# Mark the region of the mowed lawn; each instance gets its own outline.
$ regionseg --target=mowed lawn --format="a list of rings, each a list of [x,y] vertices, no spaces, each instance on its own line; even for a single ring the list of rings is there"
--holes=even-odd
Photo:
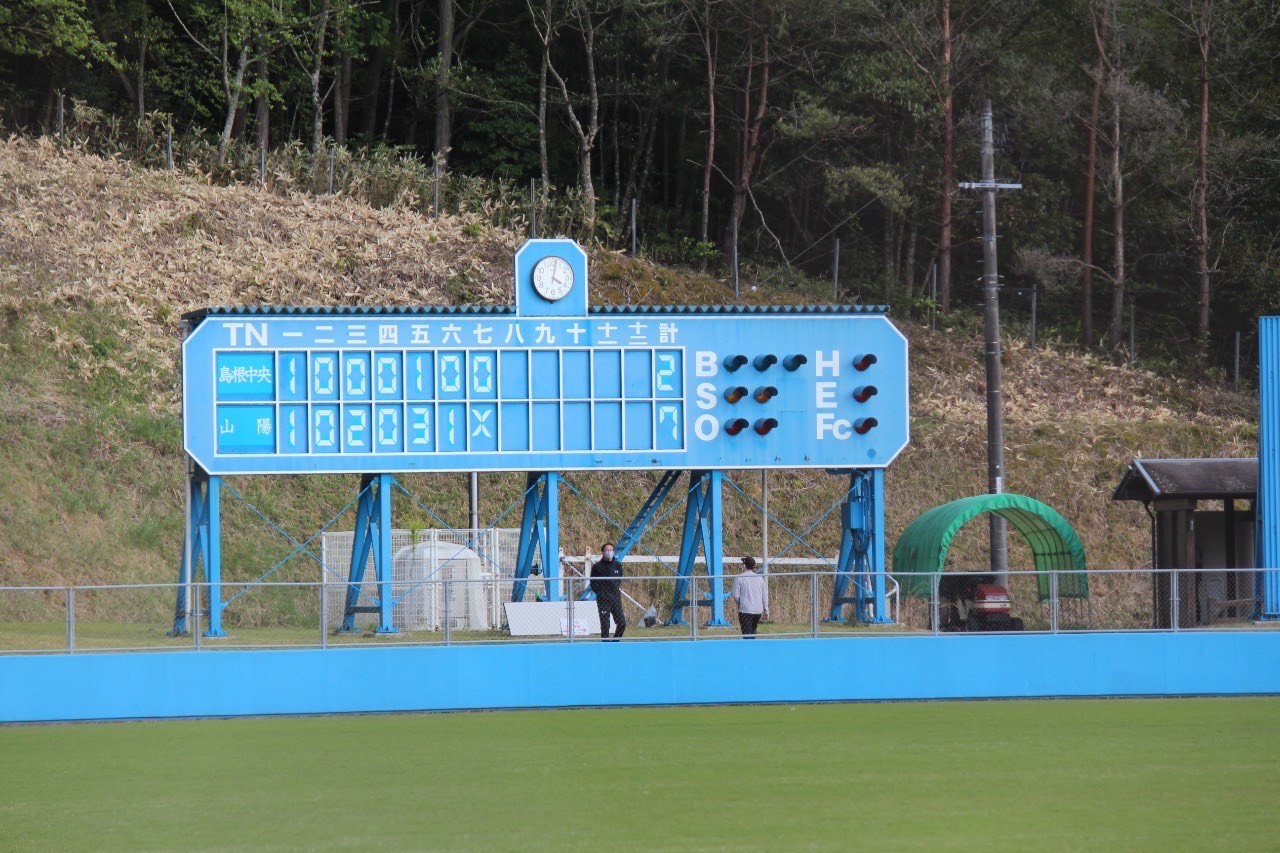
[[[870,847],[980,849],[1276,849],[1280,844],[1280,698],[1020,701],[584,710],[85,724],[0,727],[0,849],[564,849],[850,849]]]

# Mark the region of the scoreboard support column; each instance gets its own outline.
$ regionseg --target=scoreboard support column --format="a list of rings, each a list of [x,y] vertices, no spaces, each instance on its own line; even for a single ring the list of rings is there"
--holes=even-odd
[[[723,471],[690,471],[690,487],[688,493],[680,556],[669,624],[686,624],[683,611],[686,606],[708,606],[712,610],[707,626],[728,626],[724,613],[722,512],[722,487]],[[696,560],[700,546],[706,558],[706,573],[710,578],[709,598],[705,600],[695,599],[699,592],[695,576]]]
[[[560,475],[555,472],[527,473],[525,498],[512,595],[512,602],[523,601],[529,579],[536,559],[541,558],[548,600],[555,601],[562,599],[559,581],[559,546],[558,491]]]
[[[220,499],[221,478],[207,474],[199,466],[192,464],[188,475],[186,528],[183,559],[180,570],[174,622],[168,636],[182,636],[189,633],[188,610],[198,608],[200,596],[196,594],[189,597],[190,591],[198,576],[197,569],[201,569],[207,586],[209,602],[208,623],[204,636],[213,638],[225,636],[222,626],[221,572]]]
[[[392,509],[391,504],[393,477],[389,474],[363,474],[361,478],[343,622],[339,630],[342,634],[356,632],[355,617],[357,613],[368,612],[378,613],[379,623],[375,633],[384,634],[398,633],[391,618],[394,599],[391,535],[392,525]],[[377,605],[359,605],[360,591],[369,558],[372,553],[378,590]]]
[[[854,605],[855,618],[864,623],[883,624],[892,621],[888,612],[884,554],[883,472],[880,468],[851,472],[849,486],[842,508],[842,540],[828,622],[841,623],[845,621],[844,605]]]

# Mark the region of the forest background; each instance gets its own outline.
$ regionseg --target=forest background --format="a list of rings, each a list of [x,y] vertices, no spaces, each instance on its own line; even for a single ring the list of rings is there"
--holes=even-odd
[[[1144,360],[1160,368],[1226,374],[1241,332],[1246,366],[1256,362],[1255,317],[1280,310],[1280,27],[1276,0],[530,0],[6,0],[0,7],[0,126],[12,132],[69,134],[99,153],[199,170],[214,182],[259,181],[323,189],[360,186],[373,202],[515,211],[523,224],[623,248],[635,245],[653,259],[725,273],[735,254],[750,285],[784,285],[790,276],[833,277],[841,300],[890,303],[907,314],[970,309],[980,302],[979,199],[956,184],[978,178],[977,119],[984,98],[996,104],[997,178],[1023,185],[998,201],[1004,285],[1037,291],[1040,329],[1065,343],[1126,358],[1130,323]],[[1007,305],[1025,314],[1027,301],[1009,294]],[[430,181],[405,182],[406,169]]]

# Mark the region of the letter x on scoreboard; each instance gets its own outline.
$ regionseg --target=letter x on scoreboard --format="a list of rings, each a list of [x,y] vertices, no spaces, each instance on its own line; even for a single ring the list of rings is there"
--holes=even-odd
[[[908,441],[907,342],[879,309],[856,307],[589,307],[586,255],[572,240],[531,240],[515,255],[515,306],[468,308],[214,308],[187,315],[192,328],[183,345],[184,447],[208,474],[472,471],[547,471],[592,469],[877,468],[887,466]]]

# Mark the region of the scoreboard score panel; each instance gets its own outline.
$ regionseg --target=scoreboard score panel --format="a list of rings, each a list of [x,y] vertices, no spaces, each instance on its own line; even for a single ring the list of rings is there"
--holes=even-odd
[[[699,313],[595,311],[579,317],[525,316],[492,312],[205,314],[184,342],[184,444],[190,456],[210,474],[553,470],[667,468],[884,467],[902,450],[908,439],[906,341],[883,315],[862,313],[776,314],[738,310]]]

